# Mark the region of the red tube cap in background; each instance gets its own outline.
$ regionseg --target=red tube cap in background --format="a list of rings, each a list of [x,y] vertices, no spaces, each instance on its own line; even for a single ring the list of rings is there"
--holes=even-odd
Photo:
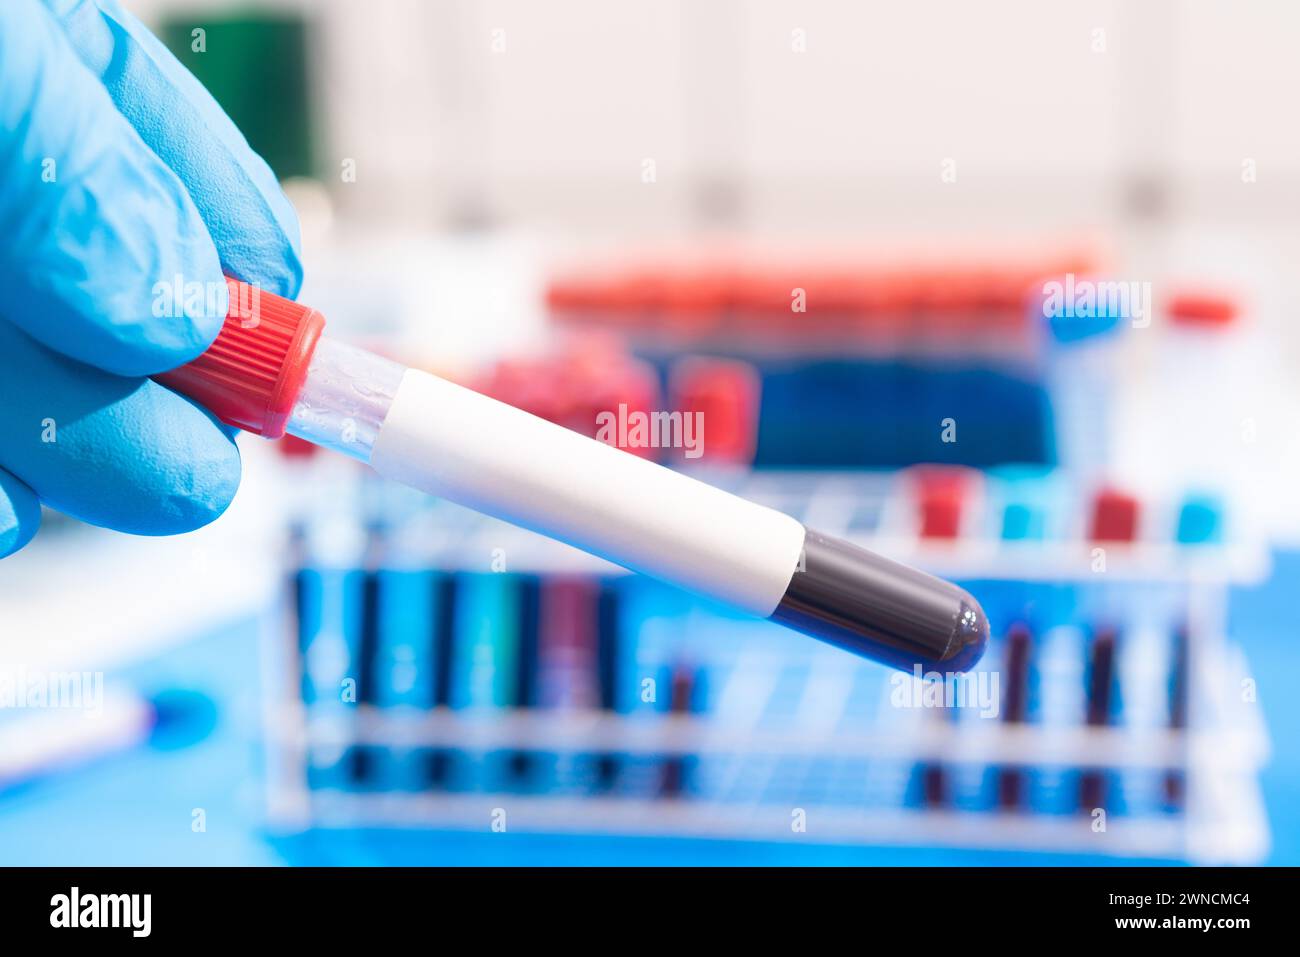
[[[229,309],[221,331],[207,351],[190,363],[154,377],[159,382],[198,401],[224,423],[273,439],[281,437],[307,374],[308,367],[326,320],[315,310],[227,277]]]

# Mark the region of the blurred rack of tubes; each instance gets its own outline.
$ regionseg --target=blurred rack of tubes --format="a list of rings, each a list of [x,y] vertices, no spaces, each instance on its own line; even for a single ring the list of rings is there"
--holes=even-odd
[[[983,603],[995,638],[982,664],[968,675],[900,674],[693,598],[529,533],[379,482],[366,472],[302,452],[286,463],[301,508],[291,521],[285,605],[288,626],[274,638],[268,704],[272,820],[282,828],[377,826],[481,829],[505,813],[511,830],[991,848],[1226,862],[1257,860],[1269,845],[1257,778],[1269,745],[1258,714],[1238,692],[1247,664],[1228,636],[1227,589],[1268,576],[1268,550],[1215,484],[1185,469],[1166,487],[1135,486],[1111,466],[1110,382],[1132,337],[1115,302],[1053,319],[1043,311],[1045,281],[1103,276],[1096,259],[1058,254],[960,266],[650,261],[556,276],[547,299],[560,336],[548,353],[500,360],[466,383],[532,413],[769,504],[815,526],[962,583]],[[1230,328],[1233,308],[1212,296],[1172,300],[1170,335]]]
[[[1167,508],[1105,488],[1081,497],[1052,472],[1008,470],[1003,474],[929,468],[899,473],[713,474],[741,493],[963,581],[986,605],[997,637],[981,667],[964,677],[897,674],[760,621],[743,619],[563,546],[445,503],[419,500],[358,476],[358,510],[296,522],[286,597],[288,631],[275,656],[270,709],[273,817],[280,826],[486,827],[504,809],[512,829],[775,839],[791,835],[829,842],[994,847],[1243,862],[1264,853],[1268,837],[1256,780],[1268,743],[1257,716],[1235,694],[1246,664],[1224,633],[1226,586],[1264,574],[1266,559],[1199,496]]]

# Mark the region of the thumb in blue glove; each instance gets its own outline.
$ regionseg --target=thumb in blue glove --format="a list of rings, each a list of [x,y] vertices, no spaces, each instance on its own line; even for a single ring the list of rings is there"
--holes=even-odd
[[[301,279],[296,220],[272,174],[198,82],[115,0],[6,0],[0,7],[0,384],[0,557],[22,547],[36,531],[42,503],[90,523],[141,534],[171,534],[203,526],[224,511],[238,486],[241,463],[230,432],[194,403],[143,377],[181,364],[202,352],[218,332],[227,305],[223,271],[286,296],[296,296]]]

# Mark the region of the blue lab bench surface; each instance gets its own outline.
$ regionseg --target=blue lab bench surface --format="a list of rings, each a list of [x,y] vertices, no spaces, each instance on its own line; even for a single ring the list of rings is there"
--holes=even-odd
[[[142,691],[184,687],[202,692],[218,704],[218,718],[211,732],[196,744],[172,749],[141,747],[0,792],[0,859],[7,865],[301,865],[462,864],[491,865],[1010,865],[1033,864],[1106,865],[1168,862],[1068,855],[955,850],[943,848],[854,847],[679,839],[391,830],[317,830],[291,836],[273,835],[265,829],[257,621],[205,636],[132,668],[127,676]],[[1290,812],[1300,803],[1300,744],[1288,731],[1300,725],[1300,700],[1290,682],[1300,670],[1300,647],[1289,633],[1294,591],[1300,583],[1300,553],[1276,554],[1273,579],[1260,588],[1234,591],[1232,603],[1233,637],[1245,647],[1274,747],[1261,779],[1273,837],[1269,864],[1300,865],[1300,818]],[[207,828],[196,832],[191,823],[201,807]]]

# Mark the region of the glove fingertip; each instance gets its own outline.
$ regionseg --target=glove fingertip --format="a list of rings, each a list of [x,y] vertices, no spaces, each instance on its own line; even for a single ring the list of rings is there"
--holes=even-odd
[[[210,523],[227,509],[241,481],[240,450],[216,419],[198,404],[149,379],[127,379],[92,369],[42,347],[5,322],[0,322],[0,348],[13,389],[0,404],[0,464],[48,507],[90,524],[139,535],[165,535],[189,531]],[[27,527],[30,509],[18,524]]]
[[[109,96],[154,154],[176,174],[205,222],[227,273],[281,296],[296,298],[302,281],[300,231],[296,213],[267,162],[257,154],[211,94],[143,24],[114,0],[100,0],[96,3],[69,3],[58,13],[74,48],[88,67],[100,76]]]
[[[155,322],[151,330],[168,364],[141,374],[152,374],[192,360],[205,351],[219,334],[229,309],[229,291],[215,247],[205,231],[195,242],[173,250],[181,271],[154,285],[153,313]]]
[[[190,361],[206,351],[220,331],[228,311],[229,293],[214,246],[205,234],[190,243],[176,243],[159,248],[160,261],[153,282],[146,288],[119,287],[120,296],[101,294],[98,301],[85,303],[85,314],[99,313],[105,333],[98,349],[93,355],[77,356],[109,372],[126,377],[142,377],[166,371]]]
[[[221,429],[221,439],[208,435],[200,446],[197,442],[191,449],[191,455],[172,472],[170,486],[150,518],[148,526],[136,529],[137,533],[151,535],[169,535],[192,531],[209,524],[224,514],[236,495],[242,476],[242,460],[237,444]]]
[[[296,299],[302,287],[304,271],[298,245],[293,235],[277,230],[268,230],[266,235],[247,244],[235,238],[222,236],[218,229],[215,238],[222,250],[222,264],[225,271],[235,278],[285,298]],[[295,220],[289,224],[296,233],[297,224]]]
[[[4,67],[4,95],[0,97],[0,126],[6,129],[4,150],[0,150],[0,230],[5,251],[0,257],[0,284],[5,287],[4,317],[47,346],[81,362],[124,376],[148,375],[178,366],[204,351],[217,334],[225,315],[226,292],[219,254],[204,220],[182,180],[154,153],[117,109],[102,81],[83,64],[56,21],[39,3],[0,7],[0,60]]]
[[[38,530],[41,519],[41,510],[38,498],[27,485],[7,471],[0,469],[0,558],[13,554],[29,543]]]

